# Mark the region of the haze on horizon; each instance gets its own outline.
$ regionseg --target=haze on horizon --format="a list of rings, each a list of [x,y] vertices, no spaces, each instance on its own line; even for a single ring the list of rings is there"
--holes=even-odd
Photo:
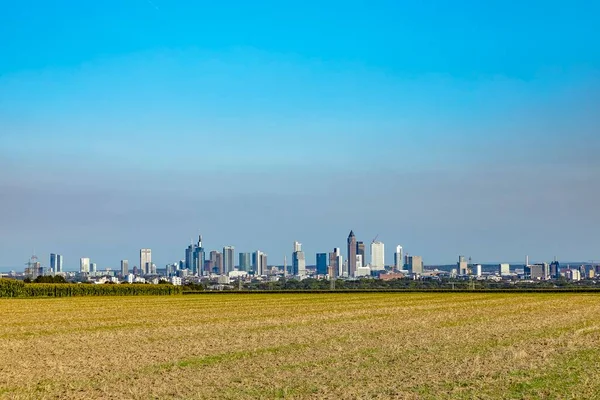
[[[592,1],[531,1],[526,3],[460,1],[402,2],[392,1],[218,2],[115,0],[92,2],[33,1],[5,3],[0,18],[0,116],[0,269],[21,268],[34,249],[46,265],[49,252],[64,254],[66,269],[76,269],[80,257],[90,257],[100,268],[117,267],[121,258],[136,266],[140,247],[150,247],[157,267],[179,260],[191,239],[202,233],[207,251],[234,244],[237,252],[266,251],[271,264],[282,264],[295,239],[303,243],[310,265],[315,253],[341,246],[345,258],[345,240],[351,228],[367,245],[377,235],[386,245],[386,261],[390,262],[395,245],[401,244],[408,253],[422,255],[426,264],[455,262],[460,253],[478,262],[531,260],[598,260],[600,209],[600,46],[600,3]]]

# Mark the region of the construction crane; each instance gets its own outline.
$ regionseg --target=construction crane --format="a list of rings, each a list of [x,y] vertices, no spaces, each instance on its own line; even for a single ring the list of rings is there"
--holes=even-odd
[[[372,243],[375,243],[379,236],[379,234],[375,235],[377,236],[372,240]]]

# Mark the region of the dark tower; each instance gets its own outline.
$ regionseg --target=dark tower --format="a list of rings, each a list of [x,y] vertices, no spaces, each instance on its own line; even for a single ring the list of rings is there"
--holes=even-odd
[[[364,267],[365,267],[366,263],[365,251],[365,247],[364,242],[360,241],[358,241],[357,244],[356,254],[361,256],[361,266]]]
[[[347,240],[348,248],[348,271],[349,277],[354,277],[356,272],[357,249],[357,245],[356,238],[352,230],[349,235]]]

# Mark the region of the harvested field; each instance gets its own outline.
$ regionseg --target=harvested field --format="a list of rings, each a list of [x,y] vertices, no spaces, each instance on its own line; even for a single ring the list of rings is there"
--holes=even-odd
[[[206,295],[154,297],[23,299],[0,299],[0,399],[91,399],[123,399],[180,398],[191,399],[312,398],[347,399],[364,398],[451,399],[491,398],[600,398],[600,295],[588,294],[359,293],[355,294],[278,294]]]

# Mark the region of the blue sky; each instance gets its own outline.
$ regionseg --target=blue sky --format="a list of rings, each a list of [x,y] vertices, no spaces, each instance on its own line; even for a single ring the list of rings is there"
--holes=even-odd
[[[408,252],[423,255],[426,263],[450,263],[461,253],[480,261],[520,261],[528,254],[534,259],[588,260],[600,257],[597,253],[600,183],[600,27],[597,23],[600,5],[592,1],[477,2],[473,1],[218,2],[128,0],[91,2],[29,0],[4,4],[0,19],[0,120],[0,269],[22,266],[34,248],[44,261],[50,251],[65,254],[67,268],[76,268],[79,257],[90,257],[102,267],[115,267],[122,257],[135,261],[140,247],[152,247],[157,266],[180,259],[188,240],[201,231],[210,250],[231,244],[241,251],[265,250],[271,263],[281,263],[296,239],[304,243],[310,263],[316,253],[343,246],[350,228],[366,243],[379,234],[390,262],[394,245],[402,244]]]

